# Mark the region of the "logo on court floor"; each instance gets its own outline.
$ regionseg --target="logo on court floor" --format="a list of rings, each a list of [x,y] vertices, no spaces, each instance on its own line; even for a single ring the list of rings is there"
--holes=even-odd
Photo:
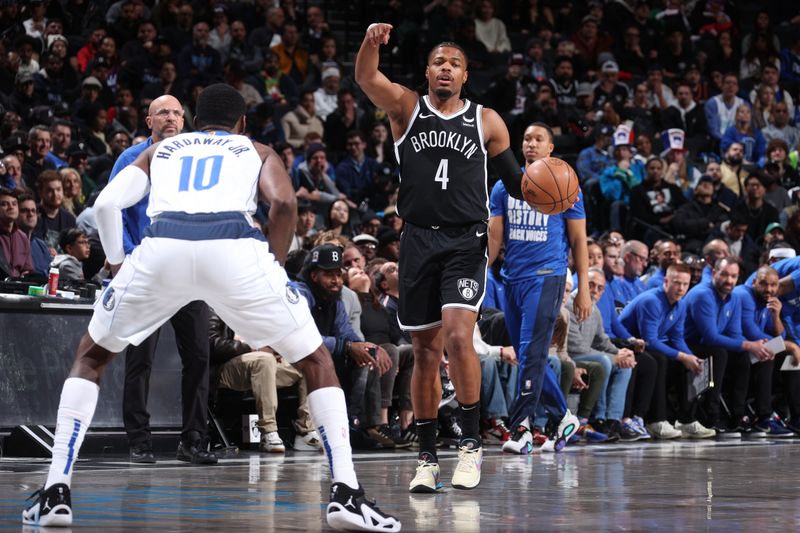
[[[457,287],[459,292],[465,300],[472,300],[477,295],[479,286],[478,282],[472,279],[466,278],[460,278],[457,283]]]
[[[102,304],[104,308],[108,311],[110,311],[114,308],[115,302],[114,290],[112,287],[108,287],[102,298]]]
[[[297,289],[289,282],[287,282],[286,287],[286,297],[288,301],[292,304],[297,304],[300,299],[300,295]]]

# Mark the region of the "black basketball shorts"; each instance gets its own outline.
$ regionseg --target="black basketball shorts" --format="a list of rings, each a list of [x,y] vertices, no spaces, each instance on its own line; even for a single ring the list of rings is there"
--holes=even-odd
[[[401,248],[399,266],[399,300],[398,319],[402,328],[407,331],[422,330],[441,326],[443,308],[462,308],[477,312],[484,298],[487,275],[488,251],[488,229],[485,221],[472,224],[455,227],[424,227],[406,223],[401,236]]]

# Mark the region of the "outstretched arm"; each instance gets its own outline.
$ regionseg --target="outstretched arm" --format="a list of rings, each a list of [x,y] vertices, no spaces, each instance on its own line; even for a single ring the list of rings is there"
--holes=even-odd
[[[259,192],[261,196],[269,205],[269,235],[270,249],[278,262],[283,265],[289,249],[296,224],[297,212],[297,200],[290,179],[280,158],[272,149],[264,145],[254,143],[263,161],[259,179]]]
[[[392,82],[378,69],[379,63],[379,46],[388,43],[392,25],[383,23],[374,23],[369,26],[356,58],[355,71],[355,78],[357,83],[374,105],[385,110],[391,119],[393,136],[398,139],[403,134],[409,119],[417,103],[418,98],[417,94],[402,85]]]

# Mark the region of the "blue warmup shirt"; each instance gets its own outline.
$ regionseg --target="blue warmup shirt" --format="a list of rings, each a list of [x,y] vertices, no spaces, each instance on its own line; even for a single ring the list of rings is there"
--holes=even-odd
[[[606,289],[596,305],[601,314],[605,333],[611,338],[629,339],[632,335],[624,326],[620,321],[612,295],[606,286]]]
[[[685,328],[687,340],[710,346],[719,346],[728,350],[736,352],[742,351],[742,344],[745,340],[741,328],[741,305],[739,297],[734,292],[723,301],[711,284],[704,284],[700,283],[691,289],[684,298],[687,310]]]
[[[748,340],[755,341],[774,338],[775,325],[771,314],[764,304],[759,301],[753,288],[741,284],[734,289],[734,293],[740,298],[741,306],[741,317],[742,331],[744,335]],[[785,337],[785,333],[781,336]]]
[[[663,286],[664,279],[666,274],[659,268],[647,281],[644,286],[647,290],[655,288],[659,288]]]
[[[707,265],[703,269],[700,283],[711,283],[713,280],[713,272],[712,267]]]
[[[645,291],[629,303],[621,313],[620,320],[632,335],[645,341],[648,347],[672,359],[677,358],[679,352],[692,353],[685,342],[684,325],[686,314],[686,306],[684,301],[680,300],[671,306],[662,287]]]
[[[566,275],[569,244],[566,228],[566,219],[585,219],[585,213],[582,193],[580,193],[576,204],[563,213],[554,215],[543,215],[525,202],[509,196],[502,182],[498,181],[492,189],[490,201],[491,216],[504,216],[505,261],[500,274],[506,282],[514,282],[532,278],[537,276]]]
[[[51,163],[57,170],[68,166],[68,161],[63,160],[51,152],[47,152],[49,153],[45,157],[45,162]]]
[[[149,203],[149,195],[146,196],[132,206],[127,208],[122,211],[123,226],[123,246],[126,254],[130,254],[136,246],[140,244],[144,234],[144,229],[150,224],[150,220],[146,213]],[[138,144],[130,147],[121,154],[115,163],[109,176],[110,183],[122,169],[134,162],[140,154],[153,144],[152,137],[148,137],[147,141]]]
[[[634,298],[646,290],[645,284],[637,277],[629,279],[624,276],[619,276],[606,281],[606,292],[610,292],[613,297],[615,304],[624,306],[631,302]]]

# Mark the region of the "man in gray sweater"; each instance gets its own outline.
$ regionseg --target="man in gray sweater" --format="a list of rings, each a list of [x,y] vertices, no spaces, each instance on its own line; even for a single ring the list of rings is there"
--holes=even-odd
[[[605,333],[601,314],[596,304],[605,289],[605,276],[601,269],[594,267],[588,270],[589,290],[593,303],[591,314],[587,320],[580,323],[571,311],[567,348],[568,353],[576,362],[589,361],[600,363],[604,367],[606,379],[592,415],[591,425],[597,430],[627,441],[640,439],[639,433],[621,423],[625,404],[627,389],[635,362],[634,354],[630,349],[616,347]]]

